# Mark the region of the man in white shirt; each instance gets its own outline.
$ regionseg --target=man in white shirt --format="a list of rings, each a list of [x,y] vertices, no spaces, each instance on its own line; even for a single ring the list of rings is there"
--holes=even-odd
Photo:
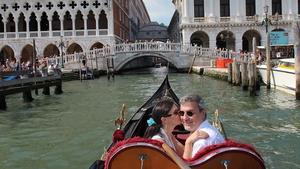
[[[183,158],[185,159],[189,159],[193,158],[196,153],[201,149],[207,146],[220,143],[224,141],[223,137],[219,131],[209,123],[206,117],[206,110],[203,99],[198,95],[188,95],[180,98],[180,109],[179,114],[183,125],[185,129],[191,132],[191,135],[187,139],[185,143]]]

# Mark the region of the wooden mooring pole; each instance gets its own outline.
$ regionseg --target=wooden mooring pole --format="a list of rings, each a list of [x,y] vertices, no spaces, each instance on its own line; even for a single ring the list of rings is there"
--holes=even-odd
[[[43,91],[42,93],[45,95],[50,95],[50,87],[48,86],[49,87],[45,87],[44,86]]]
[[[34,100],[31,93],[31,89],[28,89],[24,91],[23,94],[23,98],[24,102],[32,102]]]
[[[248,89],[249,79],[248,81],[248,76],[247,63],[243,61],[241,63],[241,73],[242,87],[243,90],[247,90]]]
[[[240,85],[240,80],[241,82],[240,78],[241,80],[240,73],[240,67],[238,62],[234,59],[232,66],[233,67],[232,70],[233,84],[234,85]]]
[[[233,63],[228,64],[228,82],[233,84],[234,85],[239,86],[237,85],[242,85],[242,89],[244,90],[248,90],[249,89],[250,96],[256,96],[257,84],[257,79],[258,81],[257,74],[256,65],[254,61],[244,62],[238,63],[235,58],[233,62]]]
[[[294,22],[293,29],[294,29],[294,33],[295,41],[294,39],[295,45],[294,43],[295,59],[295,68],[296,84],[295,95],[297,100],[300,100],[300,48],[299,44],[300,36],[300,23],[298,22]]]
[[[228,70],[228,81],[231,85],[232,81],[232,63],[229,63],[227,68]]]
[[[62,86],[62,80],[60,80],[60,84],[55,87],[55,89],[54,93],[57,94],[62,94],[63,93]]]
[[[0,110],[6,110],[7,106],[6,103],[5,96],[1,94],[0,97]]]
[[[248,62],[248,70],[249,86],[249,90],[250,96],[255,96],[256,94],[257,75],[256,68],[256,64],[253,62]]]

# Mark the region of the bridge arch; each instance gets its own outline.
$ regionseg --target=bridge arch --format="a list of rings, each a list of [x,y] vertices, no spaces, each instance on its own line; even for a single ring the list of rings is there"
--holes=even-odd
[[[116,71],[120,71],[126,64],[133,60],[138,59],[136,58],[149,57],[155,57],[163,59],[167,61],[177,69],[178,69],[179,66],[175,60],[173,59],[174,55],[175,54],[165,54],[165,55],[160,53],[154,52],[149,52],[147,53],[137,53],[128,57],[128,55],[125,59],[118,61],[115,62],[115,69]],[[125,58],[123,57],[116,57],[119,58]]]

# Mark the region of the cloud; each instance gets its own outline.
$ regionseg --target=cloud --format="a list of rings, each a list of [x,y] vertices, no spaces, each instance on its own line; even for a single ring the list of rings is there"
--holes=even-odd
[[[169,25],[171,19],[175,10],[175,8],[173,4],[172,5],[172,0],[143,0],[147,9],[148,12],[151,19],[151,21],[155,21],[159,23],[164,23],[165,25]]]

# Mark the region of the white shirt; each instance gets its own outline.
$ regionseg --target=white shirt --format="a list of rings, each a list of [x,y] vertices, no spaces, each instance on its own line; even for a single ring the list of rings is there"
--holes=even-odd
[[[204,120],[200,125],[197,130],[200,130],[206,132],[209,136],[208,138],[204,139],[200,139],[195,142],[193,146],[192,157],[201,149],[207,146],[220,143],[224,141],[224,138],[218,130],[207,121],[209,120]]]
[[[160,132],[152,137],[151,139],[160,140],[162,140],[168,145],[175,150],[175,146],[171,139],[167,136],[166,132],[161,128],[160,127]]]

